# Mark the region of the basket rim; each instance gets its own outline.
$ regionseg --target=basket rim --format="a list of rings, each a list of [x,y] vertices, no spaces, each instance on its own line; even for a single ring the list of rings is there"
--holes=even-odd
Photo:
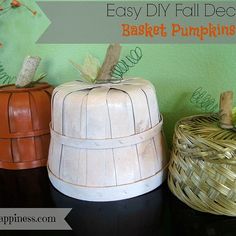
[[[11,84],[0,86],[0,93],[13,93],[11,92],[18,93],[22,92],[35,91],[45,89],[51,87],[51,85],[46,82],[42,82],[44,83],[39,83],[35,84],[35,86],[27,88],[18,88],[14,85],[16,84]]]
[[[182,122],[187,121],[193,121],[193,119],[202,118],[213,118],[218,119],[217,114],[219,113],[205,113],[207,114],[203,114],[188,116],[186,116],[177,121],[175,125],[174,131],[176,132],[181,126],[182,124],[183,126]],[[185,129],[184,130],[185,134],[187,134],[192,137],[196,137],[196,135],[194,135],[189,131]],[[219,130],[224,130],[226,132],[233,132],[232,130],[224,129],[218,126]],[[199,136],[197,137],[202,138],[208,140],[212,140],[212,139],[204,137]],[[181,130],[183,130],[182,127]]]

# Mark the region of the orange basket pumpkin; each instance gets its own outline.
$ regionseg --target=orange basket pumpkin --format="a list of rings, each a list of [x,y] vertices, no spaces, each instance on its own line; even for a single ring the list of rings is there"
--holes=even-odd
[[[50,138],[49,124],[51,115],[50,103],[52,88],[48,83],[41,83],[32,88],[25,88],[19,89],[12,85],[0,88],[0,164],[0,168],[9,169],[20,169],[33,168],[46,165]]]
[[[16,81],[16,85],[6,85],[0,87],[0,168],[9,169],[25,169],[46,166],[50,139],[50,134],[49,125],[51,118],[51,94],[53,90],[52,86],[46,83],[30,82],[28,83],[27,79],[30,81],[34,74],[40,60],[39,58],[30,57],[26,59],[19,77],[19,81]]]

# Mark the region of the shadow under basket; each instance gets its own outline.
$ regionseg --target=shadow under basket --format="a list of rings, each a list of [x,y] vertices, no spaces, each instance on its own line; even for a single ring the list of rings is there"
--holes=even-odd
[[[173,142],[173,148],[169,168],[168,185],[173,194],[193,209],[214,214],[221,215],[236,216],[236,132],[229,130],[225,130],[218,127],[218,117],[209,115],[201,115],[184,118],[176,124]]]

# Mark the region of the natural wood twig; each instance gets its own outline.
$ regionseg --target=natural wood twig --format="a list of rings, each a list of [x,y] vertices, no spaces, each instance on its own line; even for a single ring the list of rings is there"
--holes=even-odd
[[[97,77],[97,81],[107,81],[111,80],[111,72],[113,68],[118,62],[120,56],[121,48],[120,44],[110,44],[107,50],[106,56],[102,66],[99,72]]]
[[[35,57],[29,56],[25,58],[22,68],[17,78],[16,83],[16,87],[18,87],[20,88],[29,86],[32,82],[37,69],[41,60],[41,58],[39,57]]]
[[[229,91],[222,93],[220,97],[220,117],[219,124],[221,128],[228,129],[232,129],[233,127],[233,118],[232,114],[233,100],[233,93],[232,91]]]

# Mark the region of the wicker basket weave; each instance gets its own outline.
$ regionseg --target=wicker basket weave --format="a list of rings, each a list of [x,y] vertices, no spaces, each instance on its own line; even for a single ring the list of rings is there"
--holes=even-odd
[[[173,194],[193,209],[214,214],[223,215],[236,216],[236,132],[229,130],[224,130],[218,127],[218,120],[217,116],[203,115],[184,118],[176,124],[171,160],[169,167],[168,185]]]

